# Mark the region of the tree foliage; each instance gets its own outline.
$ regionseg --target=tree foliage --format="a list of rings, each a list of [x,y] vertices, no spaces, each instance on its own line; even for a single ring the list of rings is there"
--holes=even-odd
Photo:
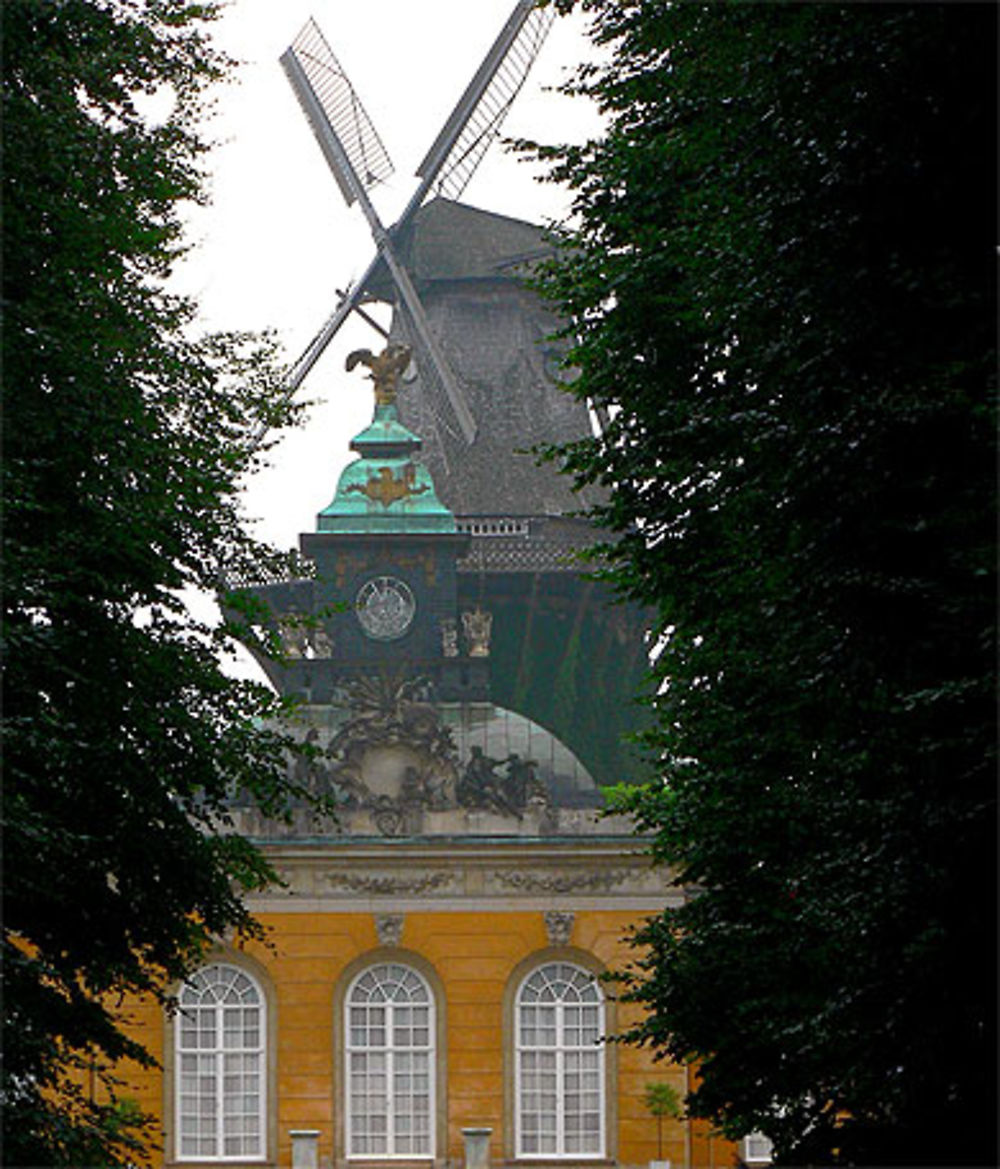
[[[655,1081],[646,1083],[643,1096],[643,1102],[646,1109],[657,1120],[657,1160],[662,1160],[662,1123],[664,1117],[682,1118],[683,1112],[680,1093],[673,1085],[665,1081]]]
[[[195,962],[210,936],[256,929],[240,897],[274,877],[262,855],[228,829],[226,797],[243,788],[273,814],[289,797],[281,739],[265,721],[279,710],[268,690],[226,677],[218,664],[232,631],[193,619],[184,602],[192,589],[218,590],[227,573],[253,572],[275,558],[245,534],[237,502],[241,479],[257,462],[256,431],[287,422],[271,343],[239,335],[195,336],[193,303],[166,292],[164,282],[181,253],[184,208],[203,199],[205,142],[199,134],[209,87],[230,69],[206,36],[215,6],[177,0],[6,0],[3,6],[4,590],[4,1163],[8,1165],[112,1165],[127,1155],[133,1108],[114,1096],[113,1067],[123,1057],[149,1065],[149,1056],[121,1031],[115,1009],[124,992],[163,992]],[[173,99],[170,115],[154,123],[140,113],[150,94]]]
[[[735,1136],[763,1129],[785,1163],[995,1164],[995,1101],[994,382],[995,12],[992,6],[666,3],[584,0],[609,63],[585,68],[570,88],[595,100],[607,118],[603,136],[582,146],[541,149],[575,199],[563,257],[542,280],[570,324],[578,392],[611,415],[603,434],[562,451],[572,474],[611,489],[596,518],[615,535],[605,569],[622,594],[659,612],[657,728],[648,741],[663,781],[617,795],[692,896],[640,929],[626,995],[649,1010],[629,1038],[701,1067],[689,1107]]]

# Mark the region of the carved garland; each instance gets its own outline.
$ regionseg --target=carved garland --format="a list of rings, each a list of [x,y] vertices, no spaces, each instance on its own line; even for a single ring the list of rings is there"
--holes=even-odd
[[[528,892],[565,893],[581,890],[607,890],[621,885],[635,875],[627,870],[615,870],[604,873],[583,873],[567,875],[545,874],[544,875],[520,872],[497,872],[495,876],[498,883],[506,887]]]
[[[383,895],[410,894],[418,894],[443,888],[455,883],[455,874],[450,872],[439,872],[417,877],[366,876],[341,874],[328,874],[326,880],[329,885],[352,892]]]

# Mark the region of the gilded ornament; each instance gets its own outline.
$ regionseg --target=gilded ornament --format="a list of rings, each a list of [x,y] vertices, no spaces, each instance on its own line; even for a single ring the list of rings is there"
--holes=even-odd
[[[369,378],[373,382],[376,406],[394,405],[397,394],[398,379],[408,366],[411,356],[409,347],[392,342],[377,356],[368,349],[356,350],[349,354],[346,360],[346,368],[349,373],[360,363],[365,365],[370,371]]]
[[[365,484],[352,484],[345,488],[345,493],[358,493],[364,495],[373,502],[379,502],[386,508],[401,500],[425,493],[431,490],[427,484],[416,486],[416,469],[414,464],[410,463],[403,468],[401,476],[396,476],[391,467],[385,466],[377,467],[377,474],[370,477]]]
[[[462,625],[470,657],[488,657],[490,652],[490,641],[493,615],[477,606],[474,610],[462,612]]]

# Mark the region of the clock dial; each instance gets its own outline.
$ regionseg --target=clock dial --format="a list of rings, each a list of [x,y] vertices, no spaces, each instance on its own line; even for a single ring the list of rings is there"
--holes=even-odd
[[[391,576],[380,576],[368,580],[358,592],[355,603],[357,617],[365,634],[376,640],[387,641],[397,639],[406,633],[412,623],[416,610],[416,603],[412,592],[405,582]]]

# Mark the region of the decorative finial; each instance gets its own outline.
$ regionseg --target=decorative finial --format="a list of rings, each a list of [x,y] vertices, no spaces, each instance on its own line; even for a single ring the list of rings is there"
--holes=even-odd
[[[359,362],[371,370],[369,376],[374,385],[376,406],[393,405],[396,399],[398,379],[410,362],[411,352],[410,347],[397,343],[391,343],[377,356],[368,349],[361,349],[351,352],[346,359],[346,371],[351,372]]]

